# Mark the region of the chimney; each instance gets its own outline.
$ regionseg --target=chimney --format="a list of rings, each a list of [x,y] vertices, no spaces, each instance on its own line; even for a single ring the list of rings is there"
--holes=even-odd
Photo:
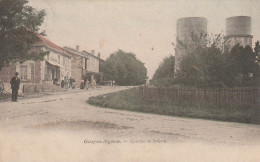
[[[76,50],[79,51],[79,45],[76,45]]]
[[[101,55],[99,51],[98,53],[98,57],[99,59]]]
[[[91,50],[91,54],[94,55],[95,55],[95,50]]]

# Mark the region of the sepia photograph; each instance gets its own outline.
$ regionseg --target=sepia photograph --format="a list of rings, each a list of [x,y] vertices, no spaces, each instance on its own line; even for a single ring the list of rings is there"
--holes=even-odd
[[[104,0],[0,0],[0,162],[260,162],[260,9],[260,0]]]

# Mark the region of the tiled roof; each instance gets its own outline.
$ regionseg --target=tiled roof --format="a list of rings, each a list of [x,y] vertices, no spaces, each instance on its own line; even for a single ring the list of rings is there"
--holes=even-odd
[[[71,56],[68,52],[59,46],[52,42],[46,38],[42,36],[39,34],[37,34],[38,38],[40,38],[41,42],[45,45],[51,47],[64,54],[68,56]]]

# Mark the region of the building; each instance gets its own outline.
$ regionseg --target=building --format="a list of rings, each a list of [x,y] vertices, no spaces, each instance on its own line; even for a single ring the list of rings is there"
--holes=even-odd
[[[10,83],[9,83],[15,72],[19,72],[19,76],[21,79],[21,86],[20,90],[22,90],[24,85],[37,85],[46,83],[47,84],[53,84],[53,80],[56,78],[61,81],[65,76],[70,77],[71,75],[71,55],[59,46],[40,35],[36,34],[41,40],[33,45],[32,52],[49,51],[49,54],[44,57],[44,60],[38,61],[29,60],[23,63],[11,63],[8,67],[4,67],[0,72],[0,77],[4,82],[6,87],[10,87]]]
[[[247,16],[233,16],[235,17],[230,17],[226,19],[226,28],[225,45],[225,49],[227,50],[231,50],[234,45],[239,44],[245,47],[246,46],[248,45],[252,47],[252,40],[253,36],[251,34],[251,17]]]
[[[50,54],[44,57],[46,58],[42,61],[41,62],[42,68],[41,75],[41,81],[44,82],[53,81],[56,77],[58,80],[62,80],[66,77],[71,77],[71,55],[65,50],[47,39],[41,36],[40,35],[41,40],[42,41],[35,45],[42,50],[51,52],[49,53]]]
[[[192,35],[199,37],[205,35],[207,32],[207,19],[202,17],[185,17],[177,20],[177,35],[176,39],[177,45],[175,49],[175,74],[179,69],[180,64],[182,57],[183,57],[187,54],[187,50],[189,49],[186,49],[181,45],[182,43],[186,45],[187,47],[191,47],[193,42],[192,41]]]
[[[100,52],[97,57],[95,54],[95,50],[91,50],[91,53],[88,52],[84,50],[84,51],[81,52],[86,55],[87,55],[88,58],[87,61],[86,65],[87,63],[86,70],[88,72],[93,72],[97,73],[99,72],[99,68],[100,68],[99,64],[102,59],[100,59]]]
[[[100,53],[98,53],[98,56],[95,56],[95,52],[93,49],[90,53],[86,51],[79,51],[79,46],[76,46],[76,49],[75,49],[68,47],[64,47],[64,48],[67,52],[71,54],[72,58],[71,59],[71,76],[76,82],[76,86],[79,87],[81,82],[87,74],[87,73],[91,72],[92,73],[100,73],[100,64],[105,61],[100,58]]]

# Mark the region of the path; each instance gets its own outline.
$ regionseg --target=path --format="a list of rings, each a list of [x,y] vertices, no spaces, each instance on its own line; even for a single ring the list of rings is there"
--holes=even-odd
[[[0,103],[0,161],[175,161],[260,161],[260,125],[255,125],[194,119],[173,117],[133,112],[101,108],[89,105],[86,102],[89,97],[121,90],[128,88],[126,87],[105,87],[105,88],[86,91],[78,91],[67,93],[58,93],[54,95],[23,99],[17,103],[7,102]]]

